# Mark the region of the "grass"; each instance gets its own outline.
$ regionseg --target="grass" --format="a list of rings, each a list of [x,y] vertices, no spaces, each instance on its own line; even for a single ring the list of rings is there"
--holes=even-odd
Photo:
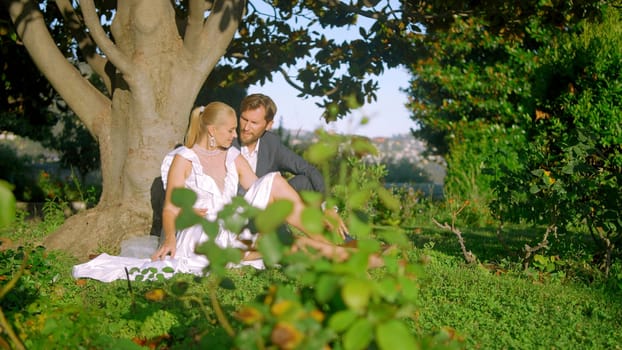
[[[521,245],[538,243],[542,231],[529,227],[515,227],[505,231],[505,240],[510,250],[500,244],[493,228],[463,229],[466,248],[473,251],[480,263],[472,265],[466,265],[454,234],[432,227],[421,227],[412,230],[411,238],[415,248],[408,253],[411,260],[422,262],[419,294],[420,302],[410,325],[413,333],[425,335],[440,331],[454,334],[464,349],[622,349],[622,309],[620,289],[606,284],[586,271],[576,272],[589,261],[583,252],[587,243],[579,235],[577,240],[552,241],[550,249],[542,254],[559,256],[560,263],[552,271],[533,266],[526,271],[520,269],[519,255]],[[107,284],[91,280],[74,280],[70,274],[74,259],[59,252],[51,252],[36,247],[45,235],[57,227],[60,219],[51,213],[47,220],[39,221],[20,220],[10,229],[0,233],[16,244],[12,247],[0,246],[0,279],[4,286],[20,269],[24,251],[29,253],[28,268],[17,284],[2,300],[2,311],[28,349],[146,349],[174,349],[231,348],[235,345],[216,321],[209,302],[210,285],[207,280],[180,274],[165,282],[131,282],[119,281]],[[229,271],[229,288],[218,288],[218,296],[226,315],[230,315],[241,306],[254,300],[275,282],[287,283],[287,277],[278,269],[259,271],[246,268]],[[179,289],[188,289],[183,297],[177,297]],[[377,271],[371,275],[381,279],[382,273]],[[235,330],[241,326],[232,321]]]
[[[464,266],[460,259],[429,250],[429,262],[426,266],[421,291],[421,306],[416,326],[419,332],[427,333],[443,327],[450,327],[463,337],[467,348],[476,349],[617,349],[622,343],[622,335],[619,331],[622,318],[622,307],[616,298],[601,290],[577,283],[561,283],[557,281],[539,282],[516,273],[506,273],[496,274],[481,266]]]

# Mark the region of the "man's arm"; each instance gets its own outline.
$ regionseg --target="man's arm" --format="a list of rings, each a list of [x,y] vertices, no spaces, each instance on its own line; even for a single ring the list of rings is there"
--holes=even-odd
[[[323,177],[317,168],[287,147],[282,143],[279,136],[270,132],[266,132],[262,137],[259,145],[260,153],[257,169],[260,169],[259,162],[265,162],[262,167],[262,171],[269,172],[273,171],[288,172],[294,175],[294,178],[290,179],[289,183],[299,192],[302,190],[310,190],[318,192],[325,196],[325,185]],[[352,239],[349,235],[348,230],[345,224],[338,214],[336,208],[328,208],[324,210],[327,217],[327,224],[332,229],[336,229],[344,239]]]
[[[274,151],[274,162],[275,170],[282,172],[288,172],[296,176],[303,176],[310,184],[310,188],[301,188],[303,189],[312,190],[324,194],[325,188],[325,183],[322,175],[317,168],[283,144],[278,135],[267,131],[260,143],[260,149],[266,140],[267,147],[273,148],[270,152]],[[294,187],[296,184],[295,179],[294,181]]]

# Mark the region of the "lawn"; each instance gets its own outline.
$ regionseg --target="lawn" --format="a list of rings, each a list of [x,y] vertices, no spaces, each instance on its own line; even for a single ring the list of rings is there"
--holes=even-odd
[[[526,271],[522,267],[517,253],[503,247],[492,228],[464,229],[465,246],[478,257],[478,264],[466,264],[454,234],[431,227],[411,228],[412,249],[401,254],[417,268],[415,306],[405,318],[410,332],[419,338],[436,339],[435,348],[496,349],[622,349],[622,294],[614,279],[595,278],[583,253],[584,242],[551,243],[552,248],[540,256],[555,256],[553,268],[535,261]],[[304,293],[282,268],[257,271],[250,268],[229,270],[225,284],[215,288],[212,279],[181,275],[166,281],[101,283],[93,280],[73,280],[70,274],[74,259],[60,252],[49,252],[36,244],[63,221],[58,216],[50,215],[43,221],[21,219],[12,227],[1,234],[7,238],[0,253],[0,277],[4,289],[23,266],[24,253],[28,253],[24,274],[2,299],[2,310],[6,318],[4,329],[12,328],[26,349],[212,349],[247,348],[249,342],[243,342],[249,327],[233,316],[244,306],[265,300],[273,285],[285,286],[296,293]],[[537,242],[540,231],[529,227],[515,227],[504,232],[506,245],[513,247]],[[209,295],[214,289],[223,312],[237,336],[231,337],[218,321]],[[5,331],[0,344],[5,348],[18,348]],[[379,281],[386,277],[384,269],[371,271],[370,278]]]

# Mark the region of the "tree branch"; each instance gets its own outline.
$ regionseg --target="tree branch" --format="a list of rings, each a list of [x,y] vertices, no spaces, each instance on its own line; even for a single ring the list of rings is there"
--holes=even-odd
[[[547,227],[544,235],[542,241],[538,243],[535,247],[531,247],[526,243],[524,247],[526,254],[523,260],[523,269],[527,269],[532,258],[531,259],[532,254],[540,250],[548,247],[548,237],[551,232],[556,232],[557,228],[556,224],[551,224],[547,226]]]
[[[339,90],[339,86],[336,86],[331,89],[324,92],[322,96],[318,96],[311,91],[298,84],[289,75],[282,67],[277,67],[276,70],[281,74],[288,84],[297,90],[304,94],[320,97],[329,96],[335,93]],[[238,59],[243,60],[254,65],[270,71],[271,68],[259,61],[246,56],[241,53],[234,53],[230,56]]]
[[[93,0],[81,0],[80,3],[85,23],[90,32],[91,36],[98,46],[110,61],[124,76],[126,80],[129,83],[133,70],[133,66],[131,62],[118,48],[110,39],[106,34],[101,26],[99,19],[97,15]]]
[[[204,22],[204,14],[208,6],[210,9],[212,4],[211,2],[206,6],[205,0],[190,0],[188,6],[188,18],[184,34],[184,45],[189,52],[194,52],[199,44]]]
[[[38,9],[38,4],[33,1],[11,1],[8,7],[11,18],[15,25],[16,31],[37,67],[74,112],[79,116],[91,134],[98,136],[97,123],[110,114],[110,100],[92,85],[66,58],[60,51],[50,34],[42,15]]]
[[[75,11],[69,0],[56,0],[56,3],[68,27],[76,39],[80,49],[84,54],[87,62],[92,68],[94,72],[100,76],[110,96],[111,93],[111,81],[110,76],[106,74],[105,67],[108,62],[109,61],[95,51],[96,46],[89,35],[85,31],[82,21]]]
[[[201,35],[201,39],[197,47],[190,48],[194,58],[198,61],[198,67],[200,72],[210,72],[216,64],[225,53],[232,40],[235,33],[240,25],[245,3],[245,0],[215,0],[211,11],[203,26]]]
[[[447,230],[455,234],[458,238],[459,243],[464,257],[466,262],[470,264],[476,262],[476,259],[472,252],[467,250],[460,230],[455,227],[455,217],[457,213],[452,214],[453,217],[451,226],[446,223],[441,224],[436,220],[432,217],[432,221],[439,227]]]

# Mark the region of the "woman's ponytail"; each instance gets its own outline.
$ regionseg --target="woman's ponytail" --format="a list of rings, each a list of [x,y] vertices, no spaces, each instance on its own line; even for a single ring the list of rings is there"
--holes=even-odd
[[[197,107],[192,110],[190,117],[189,126],[186,134],[185,141],[185,147],[191,148],[198,140],[201,130],[201,115],[205,107],[201,106],[202,107]]]

